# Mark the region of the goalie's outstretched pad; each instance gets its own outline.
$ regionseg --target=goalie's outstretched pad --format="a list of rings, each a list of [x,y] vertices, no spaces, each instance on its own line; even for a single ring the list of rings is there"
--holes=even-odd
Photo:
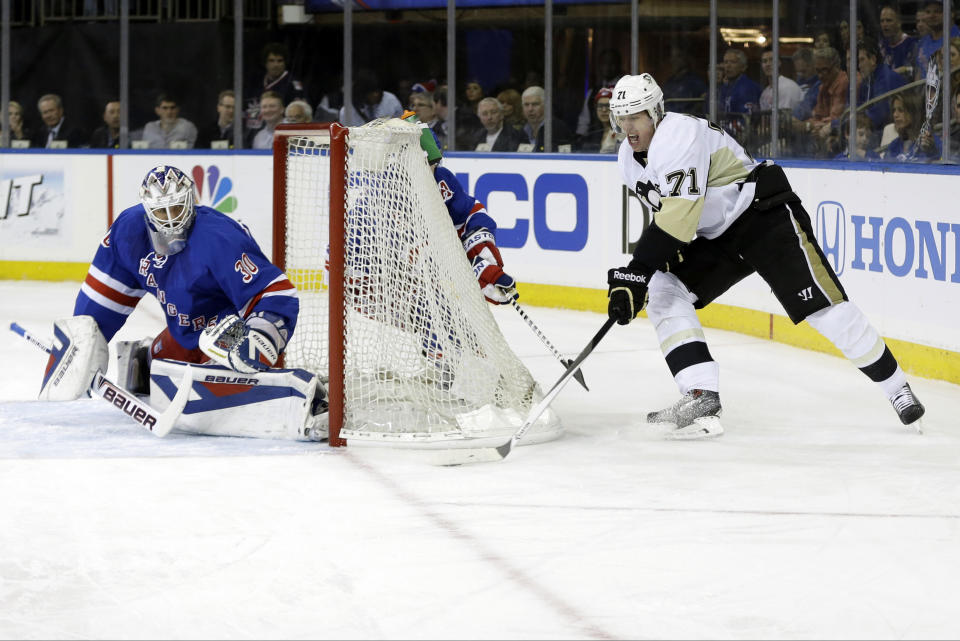
[[[252,374],[245,374],[215,365],[195,365],[191,366],[192,375],[191,394],[177,425],[177,430],[210,435],[302,440],[327,440],[326,390],[315,375],[302,369],[278,369]],[[169,404],[188,364],[155,358],[151,367],[151,405],[161,411]]]
[[[108,362],[108,349],[107,344],[96,322],[92,316],[81,315],[58,320],[54,324],[55,342],[45,371],[38,400],[59,401],[75,400],[86,393],[97,371],[106,371]]]

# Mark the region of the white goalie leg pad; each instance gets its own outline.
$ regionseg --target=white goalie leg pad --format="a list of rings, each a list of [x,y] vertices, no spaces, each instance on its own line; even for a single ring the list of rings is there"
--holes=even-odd
[[[86,393],[95,374],[99,370],[106,373],[109,355],[107,344],[93,317],[84,315],[71,317],[54,322],[54,348],[49,358],[43,379],[39,399],[50,401],[65,401],[74,400]]]
[[[192,365],[192,388],[185,408],[177,423],[177,430],[209,435],[301,440],[324,440],[327,436],[326,390],[315,375],[302,369],[280,369],[252,374],[244,374],[216,365]],[[151,365],[151,405],[161,411],[168,405],[176,392],[176,386],[183,376],[187,363],[156,358]]]

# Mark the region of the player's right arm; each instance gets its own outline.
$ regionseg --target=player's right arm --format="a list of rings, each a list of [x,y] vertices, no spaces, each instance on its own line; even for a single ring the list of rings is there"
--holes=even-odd
[[[74,316],[88,315],[93,317],[108,343],[122,326],[146,292],[132,272],[124,265],[117,247],[118,242],[122,243],[122,219],[118,218],[101,242],[75,301]]]

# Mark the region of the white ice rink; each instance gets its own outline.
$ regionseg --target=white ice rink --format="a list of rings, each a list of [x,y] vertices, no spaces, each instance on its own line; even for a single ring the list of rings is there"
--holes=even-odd
[[[927,408],[924,436],[904,427],[874,385],[845,360],[732,333],[707,330],[712,353],[721,366],[725,436],[712,441],[665,442],[644,424],[643,414],[675,401],[677,394],[648,321],[614,328],[583,367],[590,393],[571,382],[554,403],[568,431],[558,442],[519,448],[505,462],[441,469],[394,451],[336,450],[317,444],[179,435],[158,440],[98,399],[56,404],[34,402],[47,356],[6,329],[12,320],[47,336],[53,319],[71,314],[77,284],[0,283],[0,638],[356,638],[371,639],[712,638],[957,639],[960,633],[960,386],[911,376],[914,389]],[[601,315],[529,307],[530,315],[564,354],[576,354],[604,321]],[[511,345],[545,388],[563,371],[511,308],[495,313]],[[136,339],[160,330],[159,305],[147,297],[120,336]]]

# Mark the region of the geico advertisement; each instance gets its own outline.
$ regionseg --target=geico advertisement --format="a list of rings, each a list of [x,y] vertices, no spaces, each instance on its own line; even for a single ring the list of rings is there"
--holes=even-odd
[[[133,154],[113,156],[114,216],[139,202],[139,189],[145,175],[155,166],[165,164],[177,167],[193,179],[197,187],[198,204],[210,207],[235,219],[247,226],[265,254],[270,258],[272,245],[272,157],[257,155],[194,155]]]
[[[105,162],[102,156],[83,156],[28,154],[0,155],[0,260],[36,261],[41,260],[72,261],[86,244],[93,248],[101,235],[106,221],[105,196]],[[92,231],[87,221],[101,215],[103,224]]]
[[[498,225],[496,236],[508,272],[520,281],[591,288],[605,288],[607,269],[622,263],[642,229],[648,215],[637,199],[631,196],[621,183],[615,157],[556,159],[469,158],[457,156],[445,158],[444,164],[456,174],[465,188],[486,206],[488,212]]]

